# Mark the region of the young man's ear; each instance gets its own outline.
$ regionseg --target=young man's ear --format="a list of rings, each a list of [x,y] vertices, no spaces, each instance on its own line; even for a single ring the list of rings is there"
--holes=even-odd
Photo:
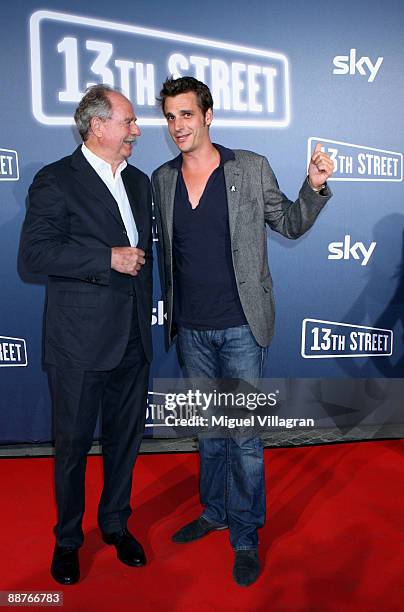
[[[212,122],[213,116],[213,112],[212,108],[210,108],[206,111],[205,116],[205,124],[209,127]]]

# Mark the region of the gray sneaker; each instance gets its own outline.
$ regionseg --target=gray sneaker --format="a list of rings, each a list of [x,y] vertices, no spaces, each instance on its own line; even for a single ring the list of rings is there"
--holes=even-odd
[[[235,550],[235,561],[233,571],[233,577],[236,583],[240,586],[249,586],[257,580],[260,570],[260,563],[258,557],[258,553],[256,549],[250,550]]]
[[[187,543],[201,538],[205,536],[212,531],[221,530],[227,529],[227,526],[217,526],[211,523],[201,516],[197,519],[191,522],[183,527],[172,536],[172,541],[176,543]]]

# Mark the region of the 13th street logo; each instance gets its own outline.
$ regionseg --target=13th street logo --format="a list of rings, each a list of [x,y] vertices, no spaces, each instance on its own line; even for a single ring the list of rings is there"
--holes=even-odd
[[[0,336],[0,367],[10,367],[27,366],[27,353],[25,340],[20,338],[6,337]]]
[[[19,180],[19,173],[18,156],[17,151],[8,149],[0,149],[0,181],[15,181]]]
[[[330,157],[334,165],[333,174],[329,181],[374,182],[401,182],[403,179],[403,154],[399,152],[339,141],[318,137],[312,136],[308,138],[307,147],[307,163],[309,163],[313,150],[318,142],[322,143],[322,151],[326,152]]]
[[[302,328],[301,352],[302,358],[309,359],[374,357],[381,356],[391,356],[393,351],[393,330],[384,329],[331,321],[312,319],[303,319]]]
[[[48,11],[36,11],[30,18],[30,35],[33,114],[39,122],[49,125],[72,125],[74,111],[87,86],[96,83],[105,83],[119,88],[135,105],[140,125],[161,125],[165,123],[156,101],[161,85],[167,76],[191,75],[207,83],[211,89],[215,107],[215,126],[282,127],[290,123],[289,67],[287,57],[280,53],[127,24]]]

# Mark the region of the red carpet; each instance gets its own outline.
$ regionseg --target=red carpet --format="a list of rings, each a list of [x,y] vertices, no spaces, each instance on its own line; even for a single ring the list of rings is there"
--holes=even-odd
[[[84,527],[87,540],[80,552],[82,579],[78,585],[64,588],[64,611],[107,611],[208,612],[220,610],[319,612],[388,612],[404,610],[404,442],[400,441],[378,442],[266,451],[268,498],[267,524],[261,531],[260,555],[265,569],[256,584],[248,588],[237,587],[231,577],[233,558],[227,531],[215,532],[199,542],[182,546],[171,543],[170,535],[185,522],[197,516],[199,511],[197,491],[198,456],[194,454],[146,455],[140,457],[135,470],[133,503],[136,508],[129,525],[144,546],[150,563],[144,568],[129,568],[117,561],[114,548],[103,545],[96,524],[96,507],[101,488],[101,464],[99,456],[89,458],[87,476],[87,508]],[[51,578],[48,570],[53,548],[52,526],[55,520],[52,479],[53,465],[51,459],[1,459],[0,464],[2,499],[0,511],[3,526],[1,544],[0,590],[63,590]]]

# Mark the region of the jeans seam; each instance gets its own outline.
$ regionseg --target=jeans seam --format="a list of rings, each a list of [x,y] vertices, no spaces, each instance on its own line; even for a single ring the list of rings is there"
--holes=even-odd
[[[225,502],[225,508],[228,525],[229,523],[228,509],[230,493],[231,483],[230,448],[229,440],[227,437],[225,442],[226,454],[226,479]]]

